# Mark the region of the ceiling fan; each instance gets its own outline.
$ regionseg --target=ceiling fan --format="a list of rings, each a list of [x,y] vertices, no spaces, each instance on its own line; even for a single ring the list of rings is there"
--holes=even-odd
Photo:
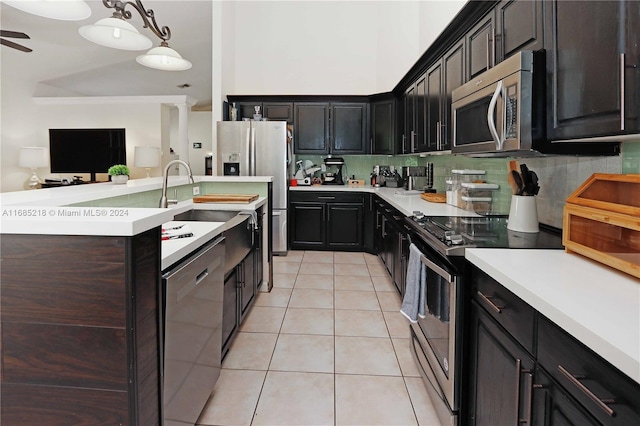
[[[9,38],[22,39],[31,39],[26,33],[12,31],[0,30],[0,44],[8,47],[16,49],[23,52],[32,52],[32,49],[29,48],[9,40],[6,40],[5,37]]]

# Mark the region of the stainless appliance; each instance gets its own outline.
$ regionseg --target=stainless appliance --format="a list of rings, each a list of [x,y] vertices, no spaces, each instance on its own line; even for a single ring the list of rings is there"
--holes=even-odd
[[[532,151],[544,147],[545,125],[545,59],[544,52],[521,51],[507,59],[456,89],[452,93],[453,153],[476,154],[493,154],[514,155],[514,151]]]
[[[433,188],[433,163],[427,163],[427,166],[402,166],[401,171],[402,180],[404,185],[404,189],[409,190],[417,190],[425,192],[436,192]]]
[[[463,217],[425,217],[421,212],[414,212],[414,216],[404,219],[410,230],[410,240],[421,251],[421,260],[427,271],[425,310],[425,318],[418,318],[417,323],[410,325],[412,354],[417,363],[427,390],[442,424],[459,425],[459,412],[461,405],[461,383],[464,365],[461,350],[464,339],[463,327],[468,297],[465,293],[464,254],[466,248],[499,248],[562,249],[561,232],[541,227],[540,233],[523,233],[507,230],[507,216]]]
[[[162,339],[162,372],[163,424],[174,424],[195,425],[203,409],[220,374],[221,363],[225,245],[225,237],[220,237],[207,244],[179,264],[163,274],[162,309],[161,333]]]
[[[217,169],[219,175],[256,176],[273,176],[273,193],[271,209],[272,209],[271,233],[274,254],[286,254],[287,248],[287,123],[278,121],[223,121],[217,123]]]

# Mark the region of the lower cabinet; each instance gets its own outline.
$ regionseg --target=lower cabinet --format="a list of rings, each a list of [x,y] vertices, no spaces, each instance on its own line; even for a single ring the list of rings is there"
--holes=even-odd
[[[530,424],[530,411],[531,385],[534,363],[531,356],[511,338],[509,334],[474,301],[471,303],[471,337],[470,374],[471,380],[469,392],[471,417],[469,424],[490,426],[503,425]]]
[[[395,286],[400,294],[404,295],[409,247],[408,229],[404,226],[404,216],[393,207],[383,201],[378,199],[375,203],[374,222],[374,240],[375,252],[383,262]]]
[[[249,312],[263,279],[263,263],[264,235],[262,231],[262,214],[261,210],[257,212],[258,224],[254,231],[253,248],[241,262],[226,275],[224,283],[222,338],[222,357],[226,355],[237,329]]]
[[[640,424],[640,385],[620,371],[473,265],[470,269],[470,287],[472,291],[470,310],[467,379],[465,387],[467,410],[467,423],[471,425],[512,425],[520,423],[545,426],[560,425],[599,425],[616,426]]]
[[[362,251],[364,247],[364,194],[329,192],[306,192],[290,191],[289,226],[290,248],[294,250],[324,250],[347,251]]]

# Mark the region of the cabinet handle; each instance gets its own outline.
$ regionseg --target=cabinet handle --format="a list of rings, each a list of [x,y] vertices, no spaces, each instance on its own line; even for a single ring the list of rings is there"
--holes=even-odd
[[[531,424],[532,410],[532,402],[534,385],[533,384],[533,376],[531,372],[527,370],[522,371],[526,376],[528,380],[527,391],[528,389],[527,402],[527,413],[525,418],[519,419],[519,423],[523,423],[529,425]]]
[[[615,403],[615,399],[601,399],[598,397],[583,384],[581,383],[579,379],[585,379],[585,376],[573,375],[566,369],[562,365],[558,365],[558,371],[564,376],[583,393],[597,405],[601,409],[610,417],[615,417],[616,414],[614,410],[610,408],[607,404],[611,404]]]
[[[415,131],[412,130],[411,133],[411,153],[414,153],[415,151],[415,135]]]
[[[402,136],[402,153],[405,153],[406,148],[405,143],[406,139],[406,135],[404,133]]]
[[[516,418],[518,418],[519,420],[520,404],[520,387],[521,365],[521,361],[520,359],[516,359],[516,369],[517,375],[516,373],[515,394],[515,408]]]
[[[492,308],[496,313],[500,314],[502,310],[502,309],[506,308],[503,306],[497,305],[494,303],[492,301],[493,296],[487,296],[484,294],[479,290],[478,289],[477,294],[490,308]]]
[[[318,196],[317,198],[319,199],[326,200],[335,200],[335,196]]]
[[[625,131],[625,80],[626,62],[625,53],[621,53],[620,56],[620,117],[620,130]]]
[[[486,67],[487,71],[490,67],[491,69],[490,62],[490,51],[491,37],[490,33],[487,33],[486,40],[486,63],[487,65]]]

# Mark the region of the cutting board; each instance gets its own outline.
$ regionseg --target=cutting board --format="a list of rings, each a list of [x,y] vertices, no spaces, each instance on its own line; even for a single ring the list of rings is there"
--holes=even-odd
[[[258,194],[204,194],[206,195],[197,196],[193,197],[193,202],[196,203],[249,203],[258,199]]]
[[[427,201],[437,203],[445,203],[446,201],[446,194],[442,193],[421,193],[421,198]]]

